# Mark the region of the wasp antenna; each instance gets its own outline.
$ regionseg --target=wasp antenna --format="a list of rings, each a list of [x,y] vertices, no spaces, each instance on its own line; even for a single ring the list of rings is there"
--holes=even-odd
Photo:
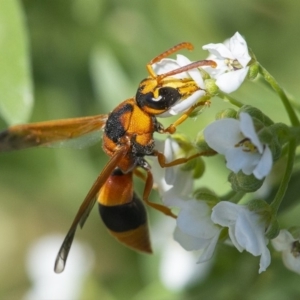
[[[204,66],[209,66],[213,68],[215,68],[217,67],[217,63],[215,61],[211,60],[200,60],[202,61],[197,61],[187,65],[174,70],[168,72],[157,76],[157,80],[158,82],[162,80],[164,78],[181,73],[186,71]]]
[[[58,253],[55,262],[54,269],[55,273],[62,273],[64,270],[69,253],[75,234],[76,230],[76,228],[74,229],[71,228],[68,233],[64,240]]]
[[[167,57],[176,52],[182,49],[193,50],[194,48],[194,47],[191,43],[187,42],[182,42],[165,51],[151,60],[147,65],[146,67],[148,72],[152,78],[156,78],[157,76],[154,71],[152,67],[153,64],[158,62],[162,60],[163,58]]]

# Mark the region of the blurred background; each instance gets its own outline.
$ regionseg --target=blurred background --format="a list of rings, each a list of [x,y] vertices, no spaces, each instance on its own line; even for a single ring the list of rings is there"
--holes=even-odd
[[[0,0],[0,41],[4,30],[13,30],[8,39],[0,43],[0,53],[6,53],[12,60],[0,60],[0,84],[6,80],[5,68],[16,68],[16,74],[21,68],[28,91],[22,106],[12,105],[10,114],[1,113],[0,128],[4,129],[11,122],[30,122],[107,113],[123,100],[135,95],[138,84],[147,75],[145,65],[156,55],[180,42],[187,41],[194,43],[195,51],[187,53],[191,60],[205,59],[208,54],[201,49],[204,44],[222,42],[238,31],[242,34],[260,62],[284,86],[294,99],[299,99],[300,54],[300,2],[289,0],[253,0],[167,1],[69,0],[59,1],[19,0]],[[154,252],[151,256],[135,253],[116,242],[107,232],[99,217],[96,206],[83,229],[77,232],[76,241],[64,274],[56,275],[53,271],[55,256],[81,202],[108,159],[99,144],[80,150],[72,148],[53,149],[49,148],[32,149],[10,153],[0,153],[0,299],[191,299],[300,299],[299,275],[286,270],[278,253],[273,253],[272,263],[266,272],[258,276],[259,259],[224,245],[218,246],[213,260],[204,265],[196,265],[197,256],[187,254],[171,239],[175,222],[148,208]],[[238,100],[258,107],[276,121],[289,122],[278,98],[263,84],[245,83],[234,95]],[[198,185],[219,187],[220,192],[228,190],[227,171],[219,168],[220,159],[210,159],[204,179]],[[228,105],[215,98],[211,106],[196,121],[188,120],[179,130],[192,137],[214,118],[215,113]],[[299,225],[299,207],[293,206],[283,212],[280,221],[282,226]],[[12,57],[18,50],[23,59],[22,65]],[[296,183],[291,197],[299,198],[299,188]],[[18,93],[16,85],[10,85],[11,93]],[[140,194],[144,187],[137,181],[137,189]],[[158,200],[157,194],[153,191],[152,198]],[[172,120],[166,119],[163,124],[169,124]],[[0,102],[5,100],[4,95],[0,96]]]

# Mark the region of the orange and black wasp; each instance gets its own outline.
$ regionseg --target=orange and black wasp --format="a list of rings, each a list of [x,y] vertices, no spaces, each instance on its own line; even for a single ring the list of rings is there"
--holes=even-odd
[[[165,128],[158,122],[156,117],[168,110],[179,101],[184,100],[196,91],[200,89],[191,78],[180,79],[171,76],[202,66],[216,67],[215,61],[206,60],[198,61],[163,74],[156,75],[152,65],[181,49],[185,48],[190,50],[194,47],[189,43],[181,43],[164,52],[156,57],[147,64],[149,76],[140,83],[135,97],[126,100],[118,105],[111,113],[87,117],[42,122],[23,125],[15,125],[0,133],[0,151],[9,151],[38,146],[47,146],[67,140],[75,139],[87,134],[97,131],[103,130],[103,149],[110,159],[92,186],[79,209],[57,255],[55,263],[55,272],[59,273],[63,271],[75,234],[78,225],[83,226],[94,204],[98,201],[101,218],[112,235],[122,243],[136,250],[148,253],[152,252],[149,238],[146,211],[141,200],[134,191],[133,184],[133,175],[136,174],[146,180],[142,199],[145,203],[169,216],[175,217],[169,208],[157,203],[150,202],[148,198],[153,186],[153,178],[149,163],[145,160],[145,156],[156,156],[161,166],[166,167],[183,163],[196,156],[178,159],[172,162],[166,163],[164,155],[155,149],[155,143],[153,137],[154,132],[163,133],[174,133],[178,125],[182,123],[199,103],[194,105],[169,127]]]

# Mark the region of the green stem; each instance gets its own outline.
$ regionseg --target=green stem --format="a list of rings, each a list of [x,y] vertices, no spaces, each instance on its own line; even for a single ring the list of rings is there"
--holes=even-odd
[[[276,215],[288,187],[288,184],[290,180],[292,174],[294,162],[295,155],[295,151],[297,146],[296,139],[292,139],[289,143],[288,149],[287,162],[285,172],[277,192],[274,199],[270,205],[274,214]]]
[[[297,145],[297,138],[293,137],[289,142],[288,145],[287,162],[285,172],[280,184],[279,188],[276,194],[274,199],[270,205],[272,209],[274,214],[277,214],[279,208],[288,187],[289,182],[292,174],[295,156],[295,153]],[[259,72],[263,77],[270,85],[279,96],[286,110],[290,120],[291,124],[296,127],[299,127],[300,123],[298,118],[285,92],[279,85],[273,76],[263,67],[259,63]]]
[[[273,76],[260,64],[259,65],[259,72],[263,77],[270,85],[279,96],[286,110],[292,125],[295,126],[299,126],[300,124],[299,120],[287,96],[283,89],[281,88]]]
[[[226,94],[224,94],[220,92],[218,93],[218,97],[219,97],[224,100],[229,102],[234,105],[240,108],[240,106],[241,108],[244,104],[240,102],[232,97]]]
[[[246,192],[235,192],[230,199],[227,200],[234,203],[240,203],[241,199],[244,197],[245,193]]]

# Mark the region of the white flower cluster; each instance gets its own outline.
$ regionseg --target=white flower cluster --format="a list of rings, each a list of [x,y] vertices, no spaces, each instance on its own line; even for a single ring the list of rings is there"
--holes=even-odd
[[[193,188],[193,177],[191,171],[185,171],[179,166],[163,169],[154,162],[153,171],[155,182],[164,204],[169,207],[176,207],[178,211],[174,239],[187,251],[199,250],[200,254],[198,263],[211,260],[218,241],[227,235],[230,242],[240,253],[245,250],[254,256],[260,256],[259,273],[264,272],[271,263],[271,256],[268,247],[269,239],[266,234],[272,226],[269,216],[263,212],[252,210],[246,205],[238,204],[228,201],[207,201],[207,199],[197,199],[192,196]],[[256,128],[258,121],[251,115],[241,110],[235,117],[225,117],[210,124],[204,129],[203,134],[206,144],[216,153],[224,155],[227,167],[235,174],[253,175],[257,181],[261,182],[272,170],[274,158],[271,150],[271,146],[261,140]],[[206,83],[202,76],[204,71],[217,87],[220,93],[230,93],[238,89],[245,79],[248,73],[251,60],[246,42],[238,32],[233,37],[223,43],[206,45],[202,48],[210,52],[208,59],[213,60],[217,63],[216,69],[205,65],[202,70],[196,69],[176,75],[179,78],[192,78],[201,89],[188,98],[173,106],[167,114],[174,115],[184,112],[199,100],[206,92]],[[277,238],[273,239],[272,243],[275,249],[282,252],[284,264],[290,269],[300,274],[300,239],[295,238],[289,231],[282,230]],[[158,74],[162,74],[174,69],[190,64],[192,62],[182,55],[178,55],[177,60],[165,59],[153,67]],[[184,155],[175,139],[167,138],[164,144],[158,143],[168,162],[172,161]]]
[[[215,83],[222,92],[230,93],[238,89],[245,79],[249,69],[247,65],[250,62],[251,58],[248,52],[247,44],[243,37],[237,32],[231,39],[227,40],[223,43],[203,45],[203,49],[207,50],[211,53],[207,59],[215,61],[218,67],[214,68],[208,66],[204,66],[203,69],[209,74],[212,79],[215,79]],[[162,117],[179,114],[185,111],[198,101],[201,97],[205,95],[206,87],[199,69],[191,69],[191,70],[171,76],[179,79],[190,78],[197,84],[200,89],[194,93],[188,98],[175,104],[169,111],[159,116]],[[177,59],[164,59],[152,66],[157,75],[163,74],[187,65],[192,62],[186,57],[182,55],[177,55]]]
[[[177,226],[174,233],[174,237],[181,245],[185,249],[189,251],[196,250],[201,250],[201,254],[199,258],[198,262],[204,262],[210,259],[213,254],[221,232],[224,227],[229,227],[229,236],[233,245],[241,252],[245,250],[256,256],[261,256],[259,272],[265,271],[270,263],[270,253],[267,247],[268,241],[265,236],[266,222],[257,214],[249,210],[246,206],[236,204],[226,201],[220,202],[213,207],[210,207],[207,202],[195,199],[191,196],[193,180],[192,175],[185,171],[181,170],[180,165],[172,168],[161,169],[158,165],[154,163],[153,170],[155,180],[158,190],[162,197],[164,204],[170,207],[175,207],[180,208],[177,220]],[[165,143],[164,155],[171,161],[178,158],[178,151],[179,147],[176,141],[172,138],[168,138]]]

